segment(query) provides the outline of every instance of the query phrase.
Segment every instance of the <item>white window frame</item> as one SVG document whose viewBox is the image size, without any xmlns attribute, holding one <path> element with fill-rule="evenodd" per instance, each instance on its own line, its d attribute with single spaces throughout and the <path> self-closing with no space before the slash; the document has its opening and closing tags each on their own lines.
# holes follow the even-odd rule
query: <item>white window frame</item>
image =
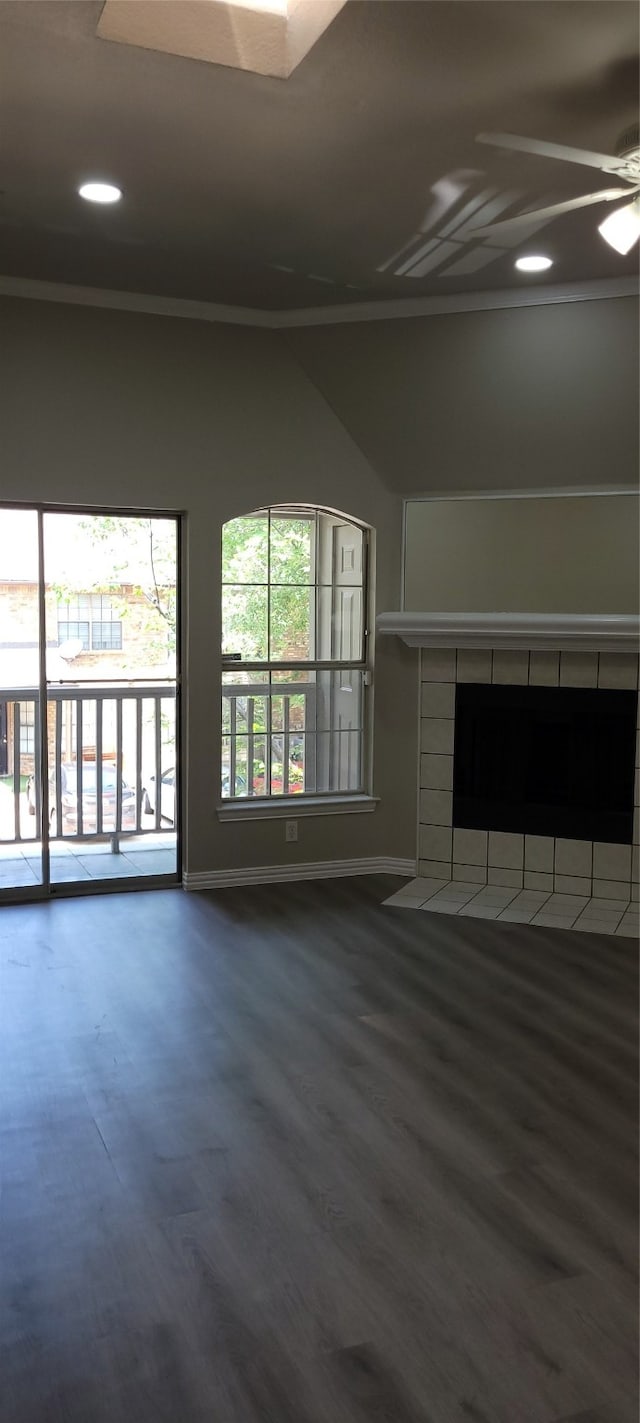
<svg viewBox="0 0 640 1423">
<path fill-rule="evenodd" d="M 35 701 L 29 700 L 19 702 L 19 755 L 24 756 L 35 756 L 36 750 L 36 710 Z"/>
<path fill-rule="evenodd" d="M 274 672 L 309 670 L 320 672 L 354 672 L 362 676 L 362 711 L 359 731 L 361 767 L 360 788 L 352 791 L 331 790 L 322 793 L 311 789 L 291 794 L 281 793 L 222 798 L 216 808 L 219 820 L 272 819 L 341 813 L 359 813 L 374 811 L 379 799 L 372 794 L 373 639 L 371 631 L 373 623 L 371 566 L 374 531 L 351 516 L 320 506 L 283 504 L 266 506 L 235 517 L 313 518 L 317 522 L 317 515 L 327 515 L 353 527 L 361 533 L 363 541 L 362 606 L 363 637 L 360 657 L 352 661 L 313 658 L 284 661 L 266 658 L 261 660 L 238 660 L 222 656 L 222 672 L 231 672 L 235 668 L 250 676 L 252 671 L 270 676 Z M 316 684 L 269 682 L 222 682 L 221 696 L 266 697 L 267 721 L 264 735 L 267 742 L 271 734 L 270 697 L 284 694 L 305 695 L 312 704 L 316 694 Z M 314 566 L 314 580 L 309 587 L 331 586 L 321 584 Z M 228 735 L 221 726 L 221 779 L 223 738 Z M 271 588 L 270 573 L 268 568 L 266 587 Z"/>
</svg>

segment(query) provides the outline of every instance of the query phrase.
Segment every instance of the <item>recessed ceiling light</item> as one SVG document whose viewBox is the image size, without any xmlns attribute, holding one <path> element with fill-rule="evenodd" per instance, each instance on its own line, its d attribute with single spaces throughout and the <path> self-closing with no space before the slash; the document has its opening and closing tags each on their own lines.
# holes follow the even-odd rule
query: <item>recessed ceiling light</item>
<svg viewBox="0 0 640 1423">
<path fill-rule="evenodd" d="M 514 264 L 518 270 L 526 272 L 536 272 L 546 270 L 553 265 L 551 258 L 541 255 L 531 255 L 518 258 Z"/>
<path fill-rule="evenodd" d="M 112 204 L 118 202 L 122 196 L 121 190 L 116 186 L 111 184 L 99 182 L 89 182 L 81 186 L 78 191 L 80 196 L 87 201 L 100 204 Z"/>
</svg>

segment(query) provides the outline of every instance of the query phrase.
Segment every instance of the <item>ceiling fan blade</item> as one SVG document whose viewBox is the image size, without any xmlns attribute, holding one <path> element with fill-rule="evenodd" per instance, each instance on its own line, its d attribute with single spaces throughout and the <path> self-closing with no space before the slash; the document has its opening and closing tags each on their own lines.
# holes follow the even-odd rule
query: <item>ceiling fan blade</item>
<svg viewBox="0 0 640 1423">
<path fill-rule="evenodd" d="M 505 133 L 481 133 L 476 136 L 476 141 L 490 145 L 591 166 L 606 172 L 616 172 L 623 164 L 623 160 L 617 157 L 549 142 L 536 140 Z"/>
<path fill-rule="evenodd" d="M 524 228 L 535 222 L 541 222 L 549 220 L 564 213 L 594 204 L 632 197 L 634 189 L 628 188 L 604 190 L 561 202 L 544 208 L 528 211 L 507 219 L 485 226 L 473 228 L 473 236 L 487 235 L 519 226 Z"/>
</svg>

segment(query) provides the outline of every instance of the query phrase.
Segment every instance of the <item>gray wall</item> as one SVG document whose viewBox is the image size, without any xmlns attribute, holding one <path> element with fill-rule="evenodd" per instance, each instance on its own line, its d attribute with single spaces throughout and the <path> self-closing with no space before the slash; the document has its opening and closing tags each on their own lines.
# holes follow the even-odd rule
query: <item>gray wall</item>
<svg viewBox="0 0 640 1423">
<path fill-rule="evenodd" d="M 490 611 L 566 613 L 637 613 L 639 604 L 639 502 L 637 493 L 537 497 L 430 499 L 407 502 L 405 548 L 405 608 L 410 611 L 429 610 L 443 612 Z"/>
<path fill-rule="evenodd" d="M 397 606 L 399 597 L 401 502 L 387 489 L 278 337 L 269 332 L 11 299 L 0 301 L 2 341 L 0 499 L 177 511 L 186 513 L 186 644 L 185 648 L 186 752 L 186 868 L 191 872 L 248 866 L 375 855 L 412 856 L 415 852 L 416 658 L 396 640 L 382 640 L 377 653 L 375 699 L 375 791 L 381 802 L 373 814 L 302 819 L 298 845 L 285 845 L 282 822 L 219 824 L 215 812 L 219 783 L 220 701 L 220 529 L 224 520 L 265 503 L 302 500 L 332 506 L 371 524 L 377 531 L 376 603 L 379 610 Z"/>
<path fill-rule="evenodd" d="M 287 845 L 279 822 L 219 824 L 216 815 L 220 731 L 220 526 L 226 519 L 265 503 L 298 500 L 327 504 L 369 523 L 377 530 L 377 610 L 394 609 L 400 601 L 400 494 L 441 489 L 539 488 L 633 483 L 637 476 L 637 302 L 624 299 L 273 333 L 5 298 L 0 303 L 1 356 L 0 389 L 0 499 L 180 511 L 186 513 L 186 838 L 186 868 L 193 871 L 374 855 L 412 856 L 415 848 L 416 658 L 399 641 L 382 639 L 377 649 L 375 697 L 375 792 L 382 799 L 374 815 L 303 819 L 298 845 Z"/>
<path fill-rule="evenodd" d="M 283 337 L 387 485 L 407 495 L 435 490 L 516 489 L 635 483 L 638 471 L 638 302 L 631 297 L 287 331 Z"/>
</svg>

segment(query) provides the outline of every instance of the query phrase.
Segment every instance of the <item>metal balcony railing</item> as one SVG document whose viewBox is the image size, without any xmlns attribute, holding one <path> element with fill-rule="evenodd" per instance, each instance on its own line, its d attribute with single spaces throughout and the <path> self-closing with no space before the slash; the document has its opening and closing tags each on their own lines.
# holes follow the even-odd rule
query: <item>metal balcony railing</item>
<svg viewBox="0 0 640 1423">
<path fill-rule="evenodd" d="M 314 684 L 290 683 L 228 685 L 223 686 L 222 708 L 222 797 L 231 799 L 276 794 L 288 795 L 315 789 L 316 779 L 315 742 L 311 751 L 311 734 L 316 728 L 317 689 Z"/>
<path fill-rule="evenodd" d="M 226 682 L 222 689 L 222 800 L 237 800 L 310 794 L 315 796 L 360 793 L 363 788 L 363 669 L 338 664 L 312 670 L 313 681 Z"/>
<path fill-rule="evenodd" d="M 46 798 L 43 794 L 43 744 L 40 694 L 33 687 L 0 689 L 0 786 L 0 842 L 18 843 L 40 837 L 45 803 L 50 839 L 111 839 L 116 844 L 120 836 L 155 833 L 175 816 L 175 779 L 172 808 L 162 798 L 162 776 L 171 770 L 175 776 L 176 684 L 157 682 L 132 686 L 60 684 L 46 688 L 47 749 Z"/>
</svg>

